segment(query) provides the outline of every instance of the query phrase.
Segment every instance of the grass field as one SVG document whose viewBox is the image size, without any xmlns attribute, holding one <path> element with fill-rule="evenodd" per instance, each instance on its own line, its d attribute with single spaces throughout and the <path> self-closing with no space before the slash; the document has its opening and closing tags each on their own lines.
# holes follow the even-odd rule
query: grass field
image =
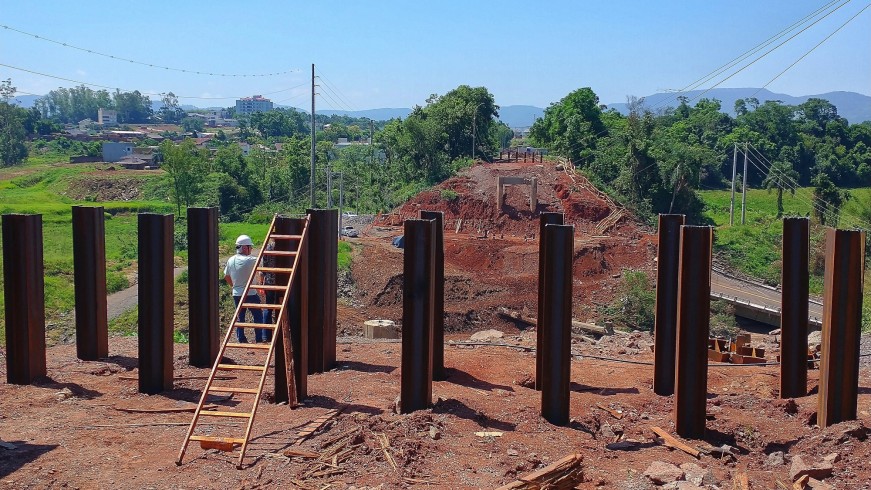
<svg viewBox="0 0 871 490">
<path fill-rule="evenodd" d="M 46 320 L 49 342 L 62 341 L 69 338 L 74 329 L 74 298 L 71 212 L 74 205 L 103 206 L 105 211 L 105 229 L 107 273 L 107 292 L 112 293 L 125 288 L 134 282 L 137 269 L 137 212 L 175 213 L 176 207 L 167 201 L 79 201 L 67 197 L 70 186 L 79 179 L 85 179 L 98 167 L 90 164 L 31 164 L 23 167 L 9 167 L 0 169 L 0 214 L 20 213 L 25 214 L 41 214 L 43 222 L 43 250 Z M 261 246 L 269 223 L 221 223 L 219 225 L 219 252 L 222 262 L 235 252 L 234 241 L 239 234 L 249 234 L 257 247 Z M 185 221 L 175 222 L 175 265 L 185 265 L 187 257 Z M 136 334 L 137 312 L 135 308 L 112 322 L 111 329 L 114 334 Z M 350 268 L 351 246 L 340 241 L 338 261 L 340 270 Z M 182 314 L 186 309 L 186 283 L 176 283 L 176 304 Z M 5 312 L 2 275 L 2 255 L 0 255 L 0 312 Z M 186 339 L 186 322 L 182 327 L 178 317 L 176 323 L 179 341 Z M 223 298 L 222 316 L 227 310 L 232 311 L 232 300 Z M 0 328 L 0 345 L 5 345 L 5 329 Z M 152 178 L 160 178 L 159 174 L 151 173 Z"/>
<path fill-rule="evenodd" d="M 776 192 L 750 189 L 747 194 L 745 224 L 741 225 L 741 194 L 736 194 L 735 224 L 729 225 L 730 191 L 703 191 L 698 193 L 706 204 L 705 216 L 715 224 L 715 252 L 733 267 L 773 285 L 780 284 L 782 239 L 782 221 L 777 218 Z M 851 197 L 842 209 L 838 228 L 871 230 L 871 218 L 868 214 L 868 208 L 871 204 L 871 188 L 850 189 Z M 823 270 L 825 246 L 824 240 L 825 228 L 815 219 L 811 219 L 810 273 L 810 293 L 817 295 L 823 295 Z M 785 216 L 811 216 L 813 188 L 799 188 L 795 195 L 784 193 L 783 204 Z M 871 329 L 871 276 L 866 265 L 863 307 L 863 325 L 866 330 Z"/>
</svg>

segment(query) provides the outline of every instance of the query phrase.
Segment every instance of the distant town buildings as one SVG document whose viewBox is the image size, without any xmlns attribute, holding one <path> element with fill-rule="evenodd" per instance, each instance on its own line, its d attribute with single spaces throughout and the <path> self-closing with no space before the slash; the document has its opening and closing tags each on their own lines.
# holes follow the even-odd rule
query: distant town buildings
<svg viewBox="0 0 871 490">
<path fill-rule="evenodd" d="M 271 100 L 264 98 L 260 95 L 253 95 L 255 96 L 242 98 L 236 101 L 236 114 L 251 114 L 257 112 L 267 112 L 273 109 L 273 103 Z"/>
<path fill-rule="evenodd" d="M 103 108 L 98 108 L 98 124 L 105 126 L 113 126 L 118 124 L 117 119 L 117 111 Z"/>
</svg>

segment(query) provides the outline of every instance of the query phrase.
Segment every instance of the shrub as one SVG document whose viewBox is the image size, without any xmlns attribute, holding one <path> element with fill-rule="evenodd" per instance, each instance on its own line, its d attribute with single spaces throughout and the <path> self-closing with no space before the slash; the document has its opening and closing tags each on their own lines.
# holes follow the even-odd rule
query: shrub
<svg viewBox="0 0 871 490">
<path fill-rule="evenodd" d="M 459 196 L 458 193 L 452 190 L 448 189 L 443 189 L 441 192 L 441 198 L 446 201 L 453 201 L 457 200 Z"/>
<path fill-rule="evenodd" d="M 612 322 L 616 325 L 631 329 L 652 331 L 654 324 L 655 293 L 646 274 L 641 271 L 632 271 L 624 270 L 622 280 L 618 288 L 617 295 L 610 305 L 605 307 L 605 320 Z"/>
</svg>

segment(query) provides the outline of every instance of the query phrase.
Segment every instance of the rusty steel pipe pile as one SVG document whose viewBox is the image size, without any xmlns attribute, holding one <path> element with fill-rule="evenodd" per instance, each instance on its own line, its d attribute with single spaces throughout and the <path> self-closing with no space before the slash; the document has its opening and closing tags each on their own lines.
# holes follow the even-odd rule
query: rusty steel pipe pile
<svg viewBox="0 0 871 490">
<path fill-rule="evenodd" d="M 705 433 L 708 359 L 707 355 L 710 320 L 710 300 L 713 229 L 707 226 L 685 226 L 680 227 L 679 281 L 677 299 L 677 337 L 675 367 L 675 386 L 674 419 L 677 433 L 682 437 L 696 439 L 704 438 Z"/>
<path fill-rule="evenodd" d="M 400 413 L 408 413 L 430 407 L 432 403 L 433 337 L 433 326 L 435 275 L 435 250 L 436 220 L 406 220 L 404 224 L 405 247 L 403 257 L 403 303 L 400 396 Z"/>
<path fill-rule="evenodd" d="M 72 206 L 72 224 L 75 302 L 76 344 L 77 357 L 82 360 L 93 361 L 108 357 L 108 325 L 105 240 L 105 220 L 103 207 L 94 207 Z"/>
<path fill-rule="evenodd" d="M 201 368 L 211 367 L 217 357 L 219 349 L 219 288 L 218 265 L 220 260 L 218 256 L 218 209 L 213 207 L 205 208 L 192 208 L 187 208 L 188 272 L 189 327 L 189 364 Z"/>
<path fill-rule="evenodd" d="M 336 357 L 337 276 L 338 218 L 338 210 L 334 209 L 310 209 L 306 211 L 310 218 L 308 237 L 309 243 L 306 266 L 309 272 L 308 277 L 308 374 L 329 371 L 335 363 Z"/>
<path fill-rule="evenodd" d="M 2 216 L 2 232 L 4 287 L 5 315 L 7 382 L 11 384 L 30 384 L 37 378 L 47 375 L 46 359 L 42 215 L 7 214 Z"/>
<path fill-rule="evenodd" d="M 855 420 L 857 415 L 859 361 L 865 245 L 865 232 L 832 229 L 826 229 L 826 241 L 822 341 L 818 403 L 818 426 L 824 427 L 848 420 Z"/>
<path fill-rule="evenodd" d="M 805 218 L 783 218 L 782 259 L 781 339 L 780 398 L 791 398 L 807 396 L 808 345 L 809 257 L 809 220 Z"/>
<path fill-rule="evenodd" d="M 444 287 L 445 283 L 444 266 L 444 221 L 443 212 L 420 210 L 420 220 L 435 220 L 436 234 L 434 240 L 435 253 L 434 284 L 433 345 L 433 380 L 441 381 L 446 379 L 446 373 L 444 363 Z"/>
<path fill-rule="evenodd" d="M 173 313 L 174 303 L 173 252 L 174 230 L 173 215 L 142 213 L 138 215 L 138 233 L 139 297 L 138 320 L 139 391 L 143 393 L 154 394 L 173 389 Z"/>
<path fill-rule="evenodd" d="M 658 222 L 658 243 L 654 337 L 654 377 L 653 388 L 655 393 L 662 396 L 674 395 L 677 314 L 678 279 L 680 251 L 680 228 L 685 222 L 685 215 L 676 215 L 660 214 Z"/>
<path fill-rule="evenodd" d="M 564 217 L 563 213 L 553 212 L 541 212 L 539 220 L 539 231 L 538 236 L 539 240 L 538 287 L 538 294 L 536 336 L 536 348 L 538 353 L 543 352 L 542 337 L 543 333 L 542 320 L 544 306 L 541 300 L 543 296 L 543 290 L 545 277 L 544 272 L 547 250 L 545 238 L 545 227 L 548 225 L 564 225 Z M 536 355 L 535 389 L 540 391 L 542 384 L 542 372 L 541 355 Z"/>
<path fill-rule="evenodd" d="M 541 358 L 541 415 L 553 425 L 565 425 L 569 423 L 570 391 L 571 334 L 572 294 L 572 266 L 574 226 L 550 224 L 544 227 L 544 241 L 546 248 L 543 272 L 543 295 L 538 299 L 542 309 L 538 322 L 541 327 L 542 350 L 537 352 L 537 358 Z"/>
</svg>

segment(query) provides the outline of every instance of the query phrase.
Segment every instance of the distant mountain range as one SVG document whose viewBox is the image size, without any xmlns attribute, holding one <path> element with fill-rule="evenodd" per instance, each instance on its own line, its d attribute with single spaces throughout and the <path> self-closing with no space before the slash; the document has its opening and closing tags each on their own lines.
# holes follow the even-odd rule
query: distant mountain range
<svg viewBox="0 0 871 490">
<path fill-rule="evenodd" d="M 754 97 L 762 103 L 769 100 L 778 100 L 788 105 L 798 105 L 813 97 L 827 100 L 837 107 L 839 114 L 853 124 L 871 120 L 871 96 L 850 92 L 839 91 L 816 95 L 794 96 L 771 92 L 765 89 L 747 88 L 719 88 L 708 91 L 702 97 L 720 100 L 723 111 L 734 116 L 734 104 L 736 100 Z M 502 106 L 499 111 L 499 119 L 512 128 L 525 128 L 531 126 L 535 120 L 543 115 L 545 109 L 527 105 Z M 356 111 L 318 110 L 317 114 L 334 115 L 347 115 L 353 117 L 364 117 L 378 121 L 407 117 L 412 111 L 408 108 L 380 108 Z M 678 96 L 687 96 L 692 106 L 702 91 L 690 91 L 679 93 L 658 93 L 644 97 L 644 106 L 655 111 L 679 105 Z M 27 108 L 31 107 L 38 96 L 21 96 L 11 99 L 12 103 Z M 623 114 L 628 114 L 627 103 L 607 103 L 607 108 L 616 110 Z M 153 101 L 152 106 L 156 112 L 163 104 L 159 101 Z M 182 105 L 184 110 L 196 110 L 196 106 Z"/>
<path fill-rule="evenodd" d="M 812 97 L 827 100 L 837 107 L 838 114 L 853 124 L 871 120 L 871 97 L 859 93 L 839 91 L 815 95 L 795 96 L 771 92 L 766 89 L 746 88 L 718 88 L 705 93 L 701 98 L 716 99 L 720 101 L 722 111 L 734 116 L 734 104 L 736 100 L 756 97 L 760 103 L 771 100 L 778 100 L 787 105 L 798 105 L 805 102 Z M 675 107 L 679 105 L 678 96 L 685 96 L 690 100 L 689 104 L 694 105 L 702 91 L 689 91 L 678 93 L 659 93 L 644 97 L 644 104 L 647 108 L 655 111 L 660 108 Z M 614 103 L 606 106 L 628 115 L 628 108 L 626 103 Z"/>
</svg>

